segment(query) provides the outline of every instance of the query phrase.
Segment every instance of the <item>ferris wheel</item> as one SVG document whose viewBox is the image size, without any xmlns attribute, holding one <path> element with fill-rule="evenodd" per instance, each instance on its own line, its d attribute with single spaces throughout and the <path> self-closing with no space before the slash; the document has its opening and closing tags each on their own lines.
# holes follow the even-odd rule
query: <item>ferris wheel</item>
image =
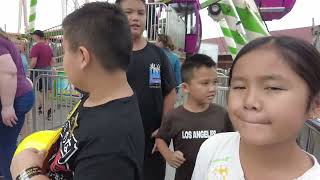
<svg viewBox="0 0 320 180">
<path fill-rule="evenodd" d="M 24 28 L 24 32 L 26 33 L 31 32 L 34 30 L 35 26 L 37 10 L 37 6 L 38 2 L 42 0 L 18 0 L 19 1 L 19 5 L 18 26 L 18 34 L 22 29 L 22 25 Z M 82 4 L 87 3 L 90 1 L 88 0 L 62 0 L 60 1 L 61 5 L 61 14 L 62 19 L 68 15 L 70 13 L 79 8 Z"/>
</svg>

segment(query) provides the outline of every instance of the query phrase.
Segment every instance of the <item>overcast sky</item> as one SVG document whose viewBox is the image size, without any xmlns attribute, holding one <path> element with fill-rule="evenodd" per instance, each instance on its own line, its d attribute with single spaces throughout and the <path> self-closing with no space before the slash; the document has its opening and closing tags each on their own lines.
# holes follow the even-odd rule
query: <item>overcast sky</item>
<svg viewBox="0 0 320 180">
<path fill-rule="evenodd" d="M 296 0 L 296 4 L 290 13 L 280 20 L 271 21 L 267 23 L 269 30 L 273 30 L 286 29 L 299 27 L 312 26 L 312 18 L 316 18 L 315 19 L 316 24 L 320 24 L 320 0 Z M 37 12 L 36 25 L 35 24 L 36 29 L 41 29 L 43 30 L 60 24 L 62 20 L 62 8 L 61 1 L 68 1 L 69 7 L 73 5 L 73 0 L 38 0 Z M 19 0 L 1 0 L 0 11 L 0 27 L 4 29 L 5 25 L 8 32 L 18 32 L 18 24 Z M 203 24 L 205 24 L 205 27 L 203 27 L 203 39 L 215 37 L 222 36 L 219 26 L 207 15 L 207 10 L 205 9 L 200 12 Z M 86 0 L 77 0 L 80 4 Z M 29 6 L 31 0 L 27 0 L 28 6 Z M 112 2 L 115 0 L 109 0 Z"/>
</svg>

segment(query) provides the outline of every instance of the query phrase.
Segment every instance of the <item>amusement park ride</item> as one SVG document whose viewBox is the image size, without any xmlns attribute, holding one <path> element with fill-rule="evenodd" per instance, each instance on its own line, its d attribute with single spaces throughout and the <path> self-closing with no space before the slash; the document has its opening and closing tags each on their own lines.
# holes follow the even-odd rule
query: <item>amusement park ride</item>
<svg viewBox="0 0 320 180">
<path fill-rule="evenodd" d="M 231 55 L 234 57 L 241 48 L 249 41 L 258 37 L 266 36 L 270 35 L 264 22 L 265 21 L 270 21 L 276 19 L 280 19 L 288 13 L 293 7 L 295 3 L 295 0 L 199 0 L 163 0 L 162 2 L 170 5 L 174 8 L 181 18 L 185 20 L 186 29 L 190 28 L 190 24 L 195 26 L 191 32 L 186 31 L 185 38 L 185 53 L 192 54 L 199 50 L 201 41 L 202 30 L 204 26 L 201 21 L 199 10 L 207 8 L 208 12 L 208 15 L 219 24 L 229 49 Z M 189 19 L 196 21 L 192 23 L 188 23 Z M 210 28 L 209 26 L 204 28 Z"/>
<path fill-rule="evenodd" d="M 148 5 L 160 4 L 160 6 L 152 6 L 148 7 L 147 15 L 147 19 L 152 19 L 152 16 L 157 16 L 154 21 L 147 22 L 147 36 L 152 42 L 159 32 L 163 32 L 171 36 L 178 41 L 184 41 L 177 46 L 187 54 L 193 54 L 198 52 L 201 43 L 202 29 L 207 27 L 201 21 L 200 10 L 207 9 L 209 15 L 214 21 L 218 22 L 224 36 L 230 54 L 234 57 L 241 48 L 248 42 L 258 37 L 266 36 L 270 35 L 264 21 L 270 21 L 276 19 L 280 19 L 292 10 L 296 0 L 161 0 L 155 1 L 149 0 Z M 36 13 L 37 0 L 31 0 L 30 9 L 29 21 L 27 21 L 26 2 L 28 0 L 20 0 L 19 17 L 19 25 L 21 24 L 22 10 L 24 13 L 24 18 L 25 32 L 32 32 L 34 29 L 34 25 Z M 88 0 L 68 0 L 61 0 L 62 10 L 62 19 L 70 12 L 79 7 L 79 4 L 88 2 Z M 174 24 L 170 29 L 168 26 L 171 17 L 166 17 L 167 20 L 164 23 L 166 27 L 160 25 L 162 22 L 160 13 L 168 11 L 168 7 L 175 12 L 176 16 L 182 20 L 182 30 L 177 26 L 181 25 L 178 21 L 170 24 Z M 156 27 L 158 28 L 152 36 L 150 34 L 150 27 Z M 179 28 L 181 30 L 178 36 L 177 33 Z M 21 29 L 20 25 L 19 30 Z"/>
</svg>

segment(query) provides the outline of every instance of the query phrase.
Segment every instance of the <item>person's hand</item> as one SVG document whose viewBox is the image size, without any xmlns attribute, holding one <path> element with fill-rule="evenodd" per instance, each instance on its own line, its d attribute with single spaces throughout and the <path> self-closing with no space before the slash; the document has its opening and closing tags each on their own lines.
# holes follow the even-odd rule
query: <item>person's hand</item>
<svg viewBox="0 0 320 180">
<path fill-rule="evenodd" d="M 155 138 L 158 133 L 159 129 L 156 129 L 151 135 L 151 139 Z M 157 143 L 155 143 L 152 150 L 151 154 L 152 154 L 157 151 L 158 151 L 156 144 Z"/>
<path fill-rule="evenodd" d="M 24 150 L 15 156 L 12 160 L 10 170 L 13 178 L 14 178 L 19 175 L 22 171 L 28 168 L 35 166 L 42 168 L 44 160 L 45 160 L 46 151 L 39 151 L 35 149 L 31 148 Z"/>
<path fill-rule="evenodd" d="M 151 138 L 155 138 L 158 133 L 159 129 L 157 129 L 151 134 Z"/>
<path fill-rule="evenodd" d="M 3 123 L 7 126 L 12 127 L 17 124 L 17 121 L 18 119 L 15 113 L 15 111 L 13 105 L 11 106 L 2 107 L 1 114 Z"/>
<path fill-rule="evenodd" d="M 33 83 L 30 78 L 26 77 L 28 78 L 26 78 L 30 85 L 33 87 Z"/>
<path fill-rule="evenodd" d="M 184 157 L 183 153 L 180 151 L 176 151 L 172 152 L 168 155 L 170 156 L 165 157 L 166 160 L 168 164 L 174 168 L 178 168 L 184 163 L 186 159 Z"/>
</svg>

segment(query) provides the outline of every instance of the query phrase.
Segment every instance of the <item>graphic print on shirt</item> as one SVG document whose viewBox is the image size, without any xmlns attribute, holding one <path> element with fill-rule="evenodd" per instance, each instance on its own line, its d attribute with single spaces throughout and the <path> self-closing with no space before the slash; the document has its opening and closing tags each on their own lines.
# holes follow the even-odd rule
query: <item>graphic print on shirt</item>
<svg viewBox="0 0 320 180">
<path fill-rule="evenodd" d="M 215 159 L 211 161 L 209 170 L 208 179 L 221 180 L 227 180 L 228 175 L 230 174 L 230 170 L 228 166 L 229 162 L 231 158 L 227 156 L 227 157 L 219 159 Z"/>
<path fill-rule="evenodd" d="M 78 112 L 74 113 L 73 112 L 75 111 L 73 111 L 67 122 L 64 124 L 60 137 L 58 146 L 55 152 L 56 152 L 49 160 L 50 167 L 50 171 L 48 175 L 50 179 L 59 180 L 72 179 L 73 174 L 72 170 L 71 170 L 68 162 L 71 157 L 77 152 L 78 148 L 78 142 L 74 135 L 74 130 L 79 126 L 78 123 L 78 118 L 79 114 Z"/>
<path fill-rule="evenodd" d="M 207 139 L 216 134 L 217 133 L 216 130 L 203 130 L 193 131 L 189 130 L 191 131 L 181 131 L 181 139 Z"/>
<path fill-rule="evenodd" d="M 149 87 L 152 88 L 161 88 L 161 75 L 160 64 L 156 64 L 152 63 L 151 65 L 150 63 L 149 72 Z"/>
<path fill-rule="evenodd" d="M 61 136 L 62 141 L 60 142 L 61 144 L 61 150 L 60 148 L 61 153 L 61 157 L 59 161 L 60 164 L 66 164 L 69 159 L 78 149 L 77 145 L 77 141 L 75 137 L 74 136 L 74 129 L 78 127 L 77 118 L 78 120 L 78 112 L 75 117 L 72 117 L 71 121 L 68 121 L 63 129 Z"/>
</svg>

